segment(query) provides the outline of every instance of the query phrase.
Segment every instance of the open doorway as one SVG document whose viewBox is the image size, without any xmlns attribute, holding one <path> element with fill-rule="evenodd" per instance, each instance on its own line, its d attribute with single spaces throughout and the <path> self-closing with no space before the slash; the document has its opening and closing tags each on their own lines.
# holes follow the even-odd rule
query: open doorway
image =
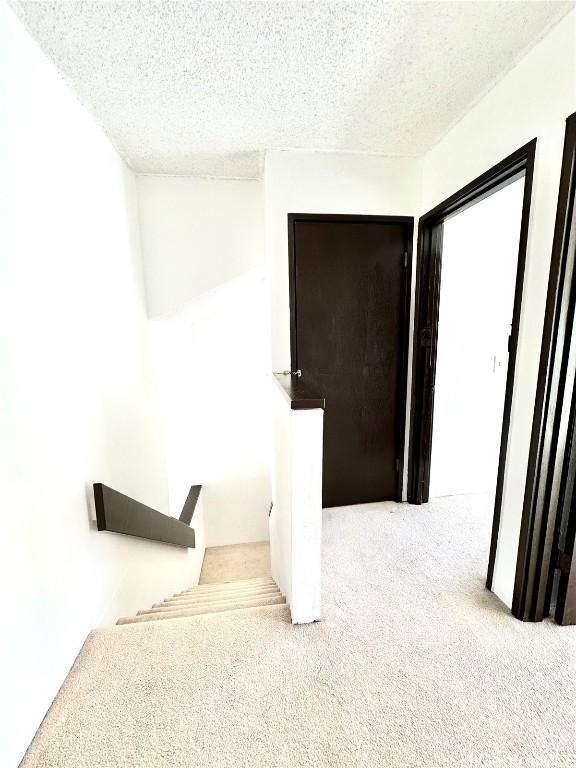
<svg viewBox="0 0 576 768">
<path fill-rule="evenodd" d="M 462 462 L 463 486 L 449 477 L 449 464 L 444 479 L 440 473 L 435 493 L 471 490 L 471 484 L 486 485 L 493 476 L 493 445 L 498 434 L 498 455 L 494 495 L 494 511 L 487 579 L 487 587 L 491 588 L 499 532 L 522 300 L 529 216 L 536 143 L 534 139 L 424 215 L 419 222 L 413 353 L 410 441 L 408 456 L 408 501 L 417 504 L 427 502 L 430 494 L 433 444 L 435 422 L 437 362 L 448 354 L 449 362 L 439 381 L 443 390 L 439 398 L 439 412 L 448 412 L 454 426 L 456 418 L 449 394 L 456 369 L 464 398 L 456 426 L 469 445 L 453 445 L 450 434 L 439 437 L 435 450 L 436 467 L 441 461 L 442 451 L 450 451 L 453 462 Z M 457 254 L 450 255 L 459 239 L 457 218 L 467 212 L 474 217 L 482 214 L 481 203 L 498 210 L 499 201 L 489 200 L 506 189 L 514 220 L 506 223 L 502 243 L 498 243 L 498 228 L 487 222 L 466 228 L 467 252 L 475 249 L 477 243 L 494 234 L 494 243 L 483 242 L 489 251 L 477 256 L 482 262 L 470 266 L 483 276 L 458 271 L 460 264 L 454 264 Z M 439 348 L 439 331 L 444 273 L 445 238 L 448 246 L 446 279 L 448 284 L 464 282 L 454 294 L 453 307 L 448 303 L 445 314 L 453 315 L 450 324 L 456 337 L 451 352 L 443 347 L 450 344 L 450 334 L 444 336 Z M 483 406 L 492 408 L 491 418 L 485 424 L 478 399 L 480 383 L 474 378 L 489 373 L 483 367 L 487 355 L 495 376 L 482 393 Z M 503 265 L 495 258 L 491 277 L 486 272 L 494 255 L 493 249 L 516 239 L 515 258 Z M 467 314 L 470 306 L 480 317 L 465 330 L 453 326 L 462 325 L 461 313 Z M 474 476 L 475 451 L 480 451 L 485 458 L 481 472 Z M 510 318 L 510 299 L 503 300 L 502 306 L 493 307 L 505 293 L 512 296 L 512 312 Z M 482 438 L 475 444 L 473 430 L 482 426 Z M 453 350 L 459 344 L 467 352 L 456 357 Z M 517 215 L 516 195 L 521 199 L 520 222 Z M 509 328 L 507 339 L 501 329 L 502 323 Z M 501 391 L 505 372 L 504 398 Z M 509 190 L 518 181 L 522 185 Z"/>
<path fill-rule="evenodd" d="M 523 201 L 524 181 L 522 177 L 444 222 L 434 408 L 429 497 L 477 493 L 495 494 L 508 365 L 508 341 L 511 331 Z"/>
</svg>

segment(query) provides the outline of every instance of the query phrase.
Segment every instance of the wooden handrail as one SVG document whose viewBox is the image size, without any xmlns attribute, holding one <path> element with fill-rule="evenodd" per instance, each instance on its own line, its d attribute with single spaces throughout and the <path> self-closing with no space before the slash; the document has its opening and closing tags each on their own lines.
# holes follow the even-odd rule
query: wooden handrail
<svg viewBox="0 0 576 768">
<path fill-rule="evenodd" d="M 195 548 L 195 531 L 189 527 L 202 486 L 192 486 L 179 519 L 166 515 L 100 483 L 93 484 L 98 530 L 114 532 L 183 547 Z"/>
</svg>

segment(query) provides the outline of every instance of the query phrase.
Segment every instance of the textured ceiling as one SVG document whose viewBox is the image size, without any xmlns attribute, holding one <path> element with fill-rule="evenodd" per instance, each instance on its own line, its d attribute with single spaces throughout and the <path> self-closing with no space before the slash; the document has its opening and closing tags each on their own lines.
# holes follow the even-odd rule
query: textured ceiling
<svg viewBox="0 0 576 768">
<path fill-rule="evenodd" d="M 468 108 L 572 7 L 574 2 L 19 2 L 10 0 L 13 8 L 133 169 L 137 172 L 259 178 L 266 148 L 300 148 L 412 155 L 428 150 Z"/>
</svg>

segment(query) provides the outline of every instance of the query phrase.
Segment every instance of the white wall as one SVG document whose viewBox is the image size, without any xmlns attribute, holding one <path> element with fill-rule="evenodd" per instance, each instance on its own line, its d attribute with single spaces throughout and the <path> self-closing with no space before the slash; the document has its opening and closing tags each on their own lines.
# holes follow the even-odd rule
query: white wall
<svg viewBox="0 0 576 768">
<path fill-rule="evenodd" d="M 497 479 L 508 361 L 508 341 L 512 322 L 524 185 L 524 178 L 519 180 L 444 222 L 441 279 L 430 484 L 430 497 L 469 493 L 495 493 Z"/>
<path fill-rule="evenodd" d="M 162 318 L 154 321 L 155 356 L 161 387 L 167 449 L 167 460 L 171 507 L 178 508 L 186 494 L 191 478 L 203 486 L 207 544 L 213 546 L 268 539 L 268 512 L 271 498 L 270 481 L 270 447 L 271 435 L 269 382 L 270 368 L 268 301 L 264 270 L 264 237 L 262 185 L 256 182 L 160 177 L 138 177 L 138 184 L 148 300 L 151 317 Z"/>
<path fill-rule="evenodd" d="M 422 212 L 425 212 L 534 137 L 538 139 L 520 330 L 508 452 L 500 530 L 493 585 L 494 591 L 507 605 L 511 604 L 539 360 L 539 356 L 562 153 L 565 120 L 576 108 L 574 81 L 576 41 L 576 20 L 572 11 L 508 74 L 426 155 L 424 164 Z"/>
<path fill-rule="evenodd" d="M 141 175 L 137 178 L 143 255 L 148 311 L 150 318 L 171 317 L 187 307 L 194 298 L 255 269 L 262 268 L 264 261 L 262 184 L 256 181 L 217 180 L 188 177 L 169 177 Z"/>
<path fill-rule="evenodd" d="M 90 628 L 162 597 L 197 576 L 199 555 L 96 531 L 88 518 L 89 484 L 99 480 L 163 510 L 167 504 L 161 432 L 155 408 L 139 262 L 134 181 L 130 173 L 4 4 L 0 6 L 0 399 L 0 503 L 4 511 L 1 565 L 6 594 L 15 597 L 3 627 L 1 657 L 8 661 L 4 675 L 2 763 L 16 764 Z M 425 157 L 422 196 L 420 160 L 309 152 L 272 152 L 267 156 L 265 174 L 266 249 L 270 257 L 274 370 L 289 367 L 289 319 L 287 277 L 287 212 L 307 212 L 415 215 L 424 212 L 533 137 L 538 143 L 524 300 L 502 521 L 494 589 L 509 605 L 514 571 L 560 167 L 565 117 L 576 109 L 573 84 L 575 36 L 572 12 Z M 234 411 L 266 433 L 268 401 L 239 384 L 239 376 L 255 382 L 268 368 L 261 353 L 269 321 L 258 307 L 258 274 L 263 262 L 259 184 L 199 181 L 139 179 L 150 315 L 172 317 L 212 289 L 196 327 L 217 341 L 202 353 L 204 365 L 219 349 L 215 381 L 229 373 L 229 389 L 206 401 L 204 430 L 190 459 L 207 444 L 215 460 L 217 441 L 206 443 L 210 421 L 225 441 L 230 434 L 218 409 L 218 397 L 234 397 Z M 263 459 L 253 456 L 256 493 L 239 491 L 238 505 L 247 500 L 260 522 L 268 472 Z M 172 496 L 180 500 L 189 482 L 205 482 L 183 458 L 181 470 L 170 468 Z M 258 336 L 246 356 L 239 353 L 243 335 L 229 332 L 237 324 Z M 216 319 L 223 295 L 233 296 L 230 316 Z M 237 442 L 226 460 L 229 468 L 245 449 Z M 205 343 L 184 333 L 183 345 L 196 350 Z M 194 388 L 180 395 L 183 406 L 195 399 Z M 199 392 L 214 394 L 207 378 Z M 194 435 L 194 410 L 185 416 Z M 247 358 L 258 370 L 239 369 Z"/>
<path fill-rule="evenodd" d="M 6 602 L 2 617 L 0 656 L 2 660 L 0 764 L 16 766 L 92 627 L 111 622 L 193 582 L 197 575 L 201 549 L 192 552 L 95 530 L 88 509 L 92 483 L 100 481 L 166 511 L 167 498 L 162 446 L 147 351 L 147 330 L 140 270 L 134 179 L 88 115 L 83 110 L 8 8 L 0 3 L 0 504 L 2 515 L 0 577 Z"/>
</svg>

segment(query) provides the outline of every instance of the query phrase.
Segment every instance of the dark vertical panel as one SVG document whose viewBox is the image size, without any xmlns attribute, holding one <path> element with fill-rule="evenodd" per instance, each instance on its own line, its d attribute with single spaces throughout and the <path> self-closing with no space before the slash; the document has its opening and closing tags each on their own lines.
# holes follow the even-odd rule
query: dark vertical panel
<svg viewBox="0 0 576 768">
<path fill-rule="evenodd" d="M 418 260 L 416 295 L 419 299 L 416 304 L 415 328 L 420 330 L 414 334 L 413 349 L 413 369 L 411 411 L 411 437 L 410 448 L 412 459 L 409 463 L 409 489 L 408 498 L 411 503 L 419 504 L 427 502 L 430 477 L 430 460 L 432 440 L 434 392 L 436 360 L 437 336 L 443 232 L 443 226 L 441 221 L 435 227 L 419 227 L 419 252 L 429 253 L 429 258 Z M 419 461 L 412 460 L 415 455 L 420 457 Z"/>
<path fill-rule="evenodd" d="M 191 523 L 202 486 L 200 485 L 193 485 L 190 489 L 183 508 L 179 518 L 180 521 L 188 525 L 192 524 Z"/>
<path fill-rule="evenodd" d="M 576 625 L 576 561 L 575 557 L 576 527 L 576 389 L 573 384 L 573 390 L 571 408 L 562 476 L 558 504 L 558 528 L 559 554 L 558 563 L 560 567 L 560 573 L 556 600 L 555 619 L 560 625 Z"/>
<path fill-rule="evenodd" d="M 293 257 L 292 320 L 294 364 L 306 379 L 313 380 L 326 399 L 324 427 L 323 506 L 332 506 L 399 498 L 401 494 L 401 478 L 404 428 L 407 319 L 409 304 L 407 280 L 411 230 L 409 222 L 385 220 L 379 217 L 300 217 L 294 215 L 291 220 Z"/>
<path fill-rule="evenodd" d="M 559 500 L 562 495 L 562 473 L 570 441 L 567 434 L 569 401 L 571 389 L 567 384 L 571 379 L 570 345 L 574 326 L 575 292 L 574 283 L 574 213 L 576 122 L 573 115 L 567 123 L 549 280 L 528 466 L 512 610 L 515 616 L 525 621 L 539 621 L 549 614 L 554 570 L 557 563 L 559 528 Z"/>
<path fill-rule="evenodd" d="M 525 171 L 523 203 L 519 242 L 518 260 L 512 322 L 508 350 L 508 363 L 498 468 L 493 521 L 486 585 L 491 590 L 492 584 L 500 524 L 506 466 L 512 404 L 521 313 L 526 257 L 527 242 L 531 203 L 533 180 L 535 149 L 535 139 L 528 148 L 525 158 L 524 173 Z"/>
<path fill-rule="evenodd" d="M 412 245 L 414 234 L 412 219 L 405 227 L 405 267 L 403 277 L 402 319 L 400 325 L 400 331 L 399 346 L 401 358 L 397 400 L 399 408 L 397 426 L 398 461 L 396 501 L 403 501 L 405 457 L 405 441 L 407 410 L 410 327 L 411 296 L 412 284 Z"/>
<path fill-rule="evenodd" d="M 424 362 L 423 413 L 430 413 L 430 418 L 422 420 L 422 450 L 424 455 L 428 457 L 421 468 L 421 482 L 418 491 L 422 502 L 427 502 L 429 498 L 430 477 L 434 407 L 439 315 L 443 234 L 443 224 L 441 223 L 431 229 L 430 236 L 430 250 L 431 256 L 428 275 L 429 287 L 427 298 L 427 316 L 430 320 L 424 327 L 420 337 L 420 341 Z"/>
</svg>

